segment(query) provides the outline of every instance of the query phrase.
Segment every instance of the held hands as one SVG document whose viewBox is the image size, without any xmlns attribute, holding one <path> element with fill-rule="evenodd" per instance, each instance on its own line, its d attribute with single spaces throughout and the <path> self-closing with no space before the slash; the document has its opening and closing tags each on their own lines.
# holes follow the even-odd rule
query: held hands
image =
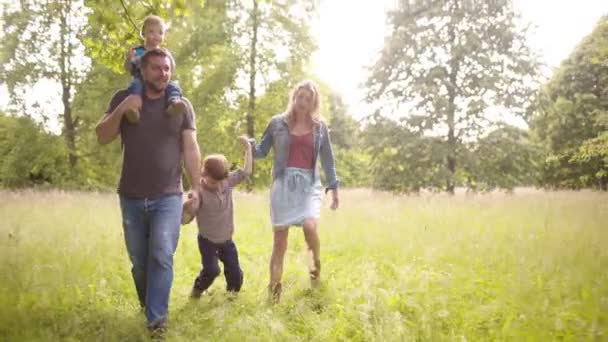
<svg viewBox="0 0 608 342">
<path fill-rule="evenodd" d="M 331 209 L 334 210 L 338 209 L 339 205 L 338 189 L 333 189 L 331 190 L 332 198 L 332 202 L 330 206 Z"/>
<path fill-rule="evenodd" d="M 244 170 L 246 176 L 249 177 L 253 172 L 253 165 L 252 148 L 247 135 L 241 135 L 238 139 L 241 144 L 243 145 L 244 151 L 244 166 L 243 170 Z"/>
<path fill-rule="evenodd" d="M 196 215 L 196 212 L 199 206 L 199 198 L 198 191 L 190 191 L 187 196 L 187 200 L 183 203 L 182 222 L 180 222 L 184 225 L 190 223 Z"/>
<path fill-rule="evenodd" d="M 245 149 L 250 148 L 250 145 L 248 137 L 245 135 L 240 135 L 238 139 L 241 144 L 242 144 Z"/>
</svg>

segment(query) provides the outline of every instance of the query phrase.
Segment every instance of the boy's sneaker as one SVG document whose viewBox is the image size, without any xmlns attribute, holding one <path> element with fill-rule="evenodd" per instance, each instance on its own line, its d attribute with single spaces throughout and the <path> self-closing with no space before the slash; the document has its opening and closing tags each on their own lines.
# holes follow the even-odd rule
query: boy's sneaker
<svg viewBox="0 0 608 342">
<path fill-rule="evenodd" d="M 182 115 L 186 110 L 186 106 L 184 102 L 180 99 L 174 98 L 176 99 L 170 99 L 169 102 L 166 112 L 167 115 L 172 116 Z"/>
<path fill-rule="evenodd" d="M 200 288 L 196 286 L 196 282 L 193 286 L 190 294 L 190 298 L 195 299 L 197 299 L 201 297 L 205 290 Z"/>
<path fill-rule="evenodd" d="M 227 291 L 226 298 L 227 296 L 227 300 L 231 302 L 236 300 L 238 297 L 238 292 L 236 291 Z"/>
<path fill-rule="evenodd" d="M 129 123 L 130 122 L 131 124 L 135 124 L 139 123 L 140 119 L 140 115 L 139 111 L 131 109 L 127 109 L 124 114 L 124 115 Z"/>
</svg>

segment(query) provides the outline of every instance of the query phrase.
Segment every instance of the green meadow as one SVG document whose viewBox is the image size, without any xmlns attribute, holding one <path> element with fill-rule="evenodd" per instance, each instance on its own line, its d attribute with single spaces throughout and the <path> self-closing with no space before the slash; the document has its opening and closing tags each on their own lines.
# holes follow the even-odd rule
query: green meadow
<svg viewBox="0 0 608 342">
<path fill-rule="evenodd" d="M 298 229 L 291 229 L 285 270 L 282 302 L 271 307 L 267 301 L 268 262 L 272 243 L 267 193 L 235 194 L 237 231 L 235 237 L 246 280 L 236 300 L 226 295 L 224 277 L 218 277 L 208 294 L 195 301 L 188 298 L 191 286 L 200 266 L 195 224 L 184 225 L 175 257 L 175 278 L 171 297 L 168 341 L 477 341 L 500 340 L 527 341 L 608 341 L 608 194 L 592 192 L 546 192 L 523 189 L 512 194 L 464 195 L 425 194 L 418 196 L 399 196 L 367 190 L 346 190 L 341 193 L 341 208 L 337 211 L 323 210 L 320 228 L 322 255 L 322 286 L 314 291 L 309 288 L 304 238 Z M 18 192 L 0 191 L 0 341 L 144 341 L 149 339 L 137 301 L 124 243 L 117 197 L 113 194 L 29 190 Z"/>
</svg>

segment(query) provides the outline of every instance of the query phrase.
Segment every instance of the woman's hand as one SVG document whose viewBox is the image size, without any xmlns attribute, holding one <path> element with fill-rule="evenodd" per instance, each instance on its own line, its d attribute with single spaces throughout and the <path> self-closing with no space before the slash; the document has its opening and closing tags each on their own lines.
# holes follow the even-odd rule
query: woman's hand
<svg viewBox="0 0 608 342">
<path fill-rule="evenodd" d="M 339 205 L 338 189 L 333 189 L 331 190 L 332 198 L 332 202 L 330 206 L 331 209 L 334 210 L 338 209 Z"/>
<path fill-rule="evenodd" d="M 248 177 L 252 174 L 253 170 L 253 159 L 252 154 L 251 145 L 247 136 L 245 135 L 241 135 L 238 139 L 243 146 L 244 148 L 244 165 L 243 169 L 245 173 L 246 176 Z"/>
</svg>

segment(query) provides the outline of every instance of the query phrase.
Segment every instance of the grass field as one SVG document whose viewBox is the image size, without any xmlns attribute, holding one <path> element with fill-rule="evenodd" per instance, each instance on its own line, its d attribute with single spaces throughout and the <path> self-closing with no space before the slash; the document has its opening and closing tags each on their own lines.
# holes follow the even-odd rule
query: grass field
<svg viewBox="0 0 608 342">
<path fill-rule="evenodd" d="M 585 341 L 608 340 L 608 193 L 516 191 L 515 195 L 498 194 L 471 196 L 422 195 L 415 197 L 401 197 L 364 190 L 345 190 L 341 196 L 341 209 L 335 212 L 324 209 L 320 229 L 323 269 L 323 286 L 316 291 L 309 290 L 302 232 L 291 229 L 285 270 L 283 299 L 278 306 L 267 305 L 267 264 L 272 246 L 266 194 L 236 194 L 237 230 L 235 237 L 246 279 L 241 294 L 232 302 L 225 294 L 223 277 L 218 278 L 207 295 L 194 302 L 187 297 L 200 265 L 194 224 L 183 227 L 175 260 L 175 279 L 171 296 L 168 341 L 347 341 L 463 341 L 494 340 L 539 341 L 560 340 Z M 89 341 L 93 340 L 126 341 L 147 340 L 143 314 L 139 310 L 123 238 L 117 199 L 113 194 L 46 192 L 0 192 L 0 341 Z"/>
</svg>

